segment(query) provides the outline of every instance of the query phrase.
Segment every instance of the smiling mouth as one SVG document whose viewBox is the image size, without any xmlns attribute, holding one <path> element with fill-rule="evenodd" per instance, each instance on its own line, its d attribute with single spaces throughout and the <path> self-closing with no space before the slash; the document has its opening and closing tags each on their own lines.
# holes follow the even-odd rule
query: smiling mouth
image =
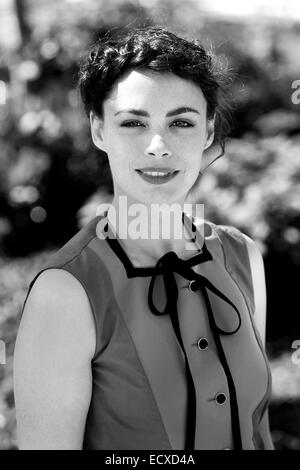
<svg viewBox="0 0 300 470">
<path fill-rule="evenodd" d="M 152 177 L 165 177 L 179 172 L 179 170 L 170 170 L 172 171 L 166 170 L 138 170 L 138 169 L 134 171 L 136 171 L 140 174 L 141 174 Z"/>
<path fill-rule="evenodd" d="M 166 183 L 171 180 L 174 179 L 179 172 L 179 170 L 147 170 L 135 170 L 140 176 L 142 179 L 148 183 L 153 184 L 162 184 Z"/>
</svg>

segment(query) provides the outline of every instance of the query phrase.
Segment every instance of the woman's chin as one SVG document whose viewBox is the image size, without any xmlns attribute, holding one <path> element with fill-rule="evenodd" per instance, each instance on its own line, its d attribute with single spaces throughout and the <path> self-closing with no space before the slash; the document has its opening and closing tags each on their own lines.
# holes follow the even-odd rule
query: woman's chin
<svg viewBox="0 0 300 470">
<path fill-rule="evenodd" d="M 140 200 L 135 201 L 146 206 L 161 205 L 166 204 L 170 205 L 178 203 L 183 200 L 184 200 L 184 197 L 179 195 L 169 195 L 169 197 L 166 197 L 166 195 L 163 197 L 150 197 L 148 198 L 141 196 Z"/>
<path fill-rule="evenodd" d="M 178 191 L 178 187 L 168 191 L 163 191 L 156 187 L 152 190 L 145 190 L 145 188 L 132 188 L 124 188 L 119 194 L 119 199 L 122 194 L 123 203 L 127 204 L 128 206 L 134 204 L 144 204 L 145 206 L 149 206 L 155 204 L 172 204 L 179 203 L 185 200 L 185 195 L 182 191 Z M 135 192 L 132 192 L 132 189 L 135 189 Z"/>
</svg>

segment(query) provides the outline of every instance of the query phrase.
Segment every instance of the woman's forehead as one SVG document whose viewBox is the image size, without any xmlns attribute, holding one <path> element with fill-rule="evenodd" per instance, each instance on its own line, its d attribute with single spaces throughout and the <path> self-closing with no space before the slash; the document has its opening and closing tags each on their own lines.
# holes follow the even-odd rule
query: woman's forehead
<svg viewBox="0 0 300 470">
<path fill-rule="evenodd" d="M 149 70 L 132 70 L 118 80 L 112 90 L 106 101 L 106 107 L 118 111 L 122 108 L 139 108 L 143 106 L 147 106 L 151 108 L 157 106 L 172 109 L 177 106 L 197 106 L 201 108 L 206 105 L 206 101 L 200 87 L 191 81 L 168 72 L 156 72 Z"/>
</svg>

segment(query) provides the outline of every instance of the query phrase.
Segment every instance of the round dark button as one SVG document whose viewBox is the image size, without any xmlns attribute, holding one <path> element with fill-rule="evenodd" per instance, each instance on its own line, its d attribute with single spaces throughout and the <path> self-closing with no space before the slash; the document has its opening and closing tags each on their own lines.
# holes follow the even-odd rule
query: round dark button
<svg viewBox="0 0 300 470">
<path fill-rule="evenodd" d="M 193 280 L 189 282 L 189 288 L 192 292 L 196 292 L 199 288 L 197 282 L 198 281 Z"/>
<path fill-rule="evenodd" d="M 219 393 L 215 396 L 215 400 L 218 405 L 222 405 L 226 402 L 227 398 L 225 394 L 226 393 Z"/>
<path fill-rule="evenodd" d="M 208 340 L 205 338 L 200 338 L 197 343 L 198 349 L 201 350 L 206 350 L 208 347 Z"/>
</svg>

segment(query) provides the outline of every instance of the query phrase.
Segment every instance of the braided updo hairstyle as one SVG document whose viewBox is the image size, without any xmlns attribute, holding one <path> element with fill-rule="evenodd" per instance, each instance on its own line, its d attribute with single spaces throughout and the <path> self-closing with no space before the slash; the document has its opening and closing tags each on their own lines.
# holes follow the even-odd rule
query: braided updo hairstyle
<svg viewBox="0 0 300 470">
<path fill-rule="evenodd" d="M 221 146 L 222 152 L 217 158 L 223 155 L 225 150 L 225 141 L 230 129 L 230 109 L 224 98 L 222 85 L 226 76 L 219 66 L 215 56 L 209 54 L 197 40 L 190 41 L 180 37 L 160 27 L 135 28 L 116 39 L 99 39 L 92 47 L 88 55 L 83 61 L 80 66 L 78 83 L 82 99 L 87 115 L 92 111 L 101 118 L 103 114 L 103 103 L 112 90 L 116 82 L 126 73 L 134 69 L 148 69 L 154 72 L 167 73 L 172 73 L 180 77 L 191 81 L 201 88 L 207 103 L 207 119 L 215 119 L 215 133 L 214 142 Z"/>
</svg>

